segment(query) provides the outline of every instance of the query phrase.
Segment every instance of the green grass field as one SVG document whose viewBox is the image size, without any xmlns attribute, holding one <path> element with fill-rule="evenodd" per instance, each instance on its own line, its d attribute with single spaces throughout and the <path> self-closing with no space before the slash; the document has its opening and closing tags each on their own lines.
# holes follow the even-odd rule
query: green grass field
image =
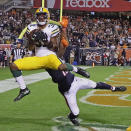
<svg viewBox="0 0 131 131">
<path fill-rule="evenodd" d="M 78 104 L 80 109 L 80 113 L 79 117 L 82 121 L 80 127 L 74 127 L 66 118 L 69 111 L 66 104 L 64 99 L 58 91 L 57 84 L 54 84 L 51 79 L 47 79 L 28 85 L 28 86 L 31 91 L 31 95 L 27 96 L 18 102 L 13 102 L 13 99 L 18 95 L 19 89 L 13 89 L 3 93 L 0 93 L 0 131 L 80 131 L 125 131 L 127 127 L 131 124 L 131 107 L 113 107 L 97 106 L 80 102 L 79 99 L 87 94 L 90 90 L 83 90 L 79 91 L 77 96 L 78 98 Z M 99 81 L 103 81 L 111 75 L 120 70 L 118 67 L 105 67 L 99 66 L 101 67 L 96 67 L 87 69 L 91 75 L 91 79 L 97 82 Z M 13 78 L 8 68 L 0 69 L 0 81 L 10 78 Z M 44 70 L 39 70 L 35 71 L 24 71 L 23 74 L 25 75 L 36 74 L 34 73 L 44 72 Z M 121 69 L 126 71 L 129 67 Z M 131 100 L 131 96 L 128 96 L 128 99 Z M 10 86 L 7 81 L 7 87 Z"/>
</svg>

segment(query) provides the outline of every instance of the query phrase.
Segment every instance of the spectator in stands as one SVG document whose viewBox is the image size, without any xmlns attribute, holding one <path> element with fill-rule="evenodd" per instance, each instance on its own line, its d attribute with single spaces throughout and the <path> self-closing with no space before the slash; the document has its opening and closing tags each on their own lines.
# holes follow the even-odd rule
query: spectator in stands
<svg viewBox="0 0 131 131">
<path fill-rule="evenodd" d="M 126 65 L 126 60 L 127 62 L 126 57 L 126 51 L 127 50 L 123 49 L 121 55 L 123 58 L 123 65 Z"/>
<path fill-rule="evenodd" d="M 115 49 L 116 50 L 111 51 L 110 56 L 110 65 L 114 65 L 114 66 L 118 65 L 118 61 L 119 51 Z"/>
<path fill-rule="evenodd" d="M 69 14 L 71 15 L 67 16 L 69 17 L 70 21 L 68 29 L 68 34 L 72 34 L 71 39 L 74 38 L 73 43 L 71 44 L 76 45 L 76 42 L 79 42 L 83 45 L 80 45 L 80 47 L 84 47 L 83 37 L 85 37 L 85 33 L 87 35 L 88 39 L 89 40 L 93 40 L 93 45 L 91 42 L 91 46 L 96 47 L 108 46 L 109 44 L 108 40 L 111 41 L 115 41 L 115 46 L 119 44 L 122 46 L 123 46 L 123 41 L 129 37 L 129 39 L 130 39 L 129 32 L 130 23 L 129 20 L 119 18 L 115 19 L 109 18 L 101 18 L 93 16 L 93 18 L 88 16 L 88 13 L 86 17 L 85 18 L 86 13 L 84 16 L 77 14 L 77 16 Z M 8 42 L 13 39 L 17 37 L 23 27 L 24 27 L 32 21 L 34 20 L 33 15 L 28 9 L 20 10 L 13 9 L 4 15 L 0 15 L 0 16 L 2 20 L 0 23 L 0 30 L 3 32 L 8 29 L 8 36 L 7 34 L 7 33 L 2 33 L 4 39 L 6 43 L 6 38 L 8 37 L 7 43 Z M 129 46 L 129 44 L 128 44 L 131 41 L 127 39 L 127 45 Z M 12 35 L 12 34 L 14 35 L 12 39 Z M 53 13 L 52 17 L 54 15 Z M 56 10 L 55 13 L 57 12 Z M 57 19 L 59 18 L 54 18 Z M 16 33 L 11 33 L 14 32 Z M 109 37 L 111 36 L 112 38 Z M 10 38 L 11 36 L 11 40 Z"/>
<path fill-rule="evenodd" d="M 79 63 L 79 57 L 80 49 L 80 45 L 78 44 L 77 43 L 74 54 L 75 56 L 74 55 L 74 60 L 77 66 Z"/>
<path fill-rule="evenodd" d="M 109 65 L 110 53 L 109 49 L 105 50 L 105 51 L 103 55 L 104 55 L 104 66 L 108 66 Z"/>
<path fill-rule="evenodd" d="M 71 63 L 70 62 L 70 56 L 72 48 L 71 46 L 68 46 L 65 51 L 64 56 L 65 62 L 68 63 L 73 64 Z"/>
<path fill-rule="evenodd" d="M 110 47 L 111 51 L 114 51 L 116 48 L 114 43 L 112 43 Z"/>
<path fill-rule="evenodd" d="M 0 68 L 4 67 L 4 64 L 6 53 L 4 50 L 5 49 L 0 48 Z"/>
<path fill-rule="evenodd" d="M 75 55 L 73 48 L 70 53 L 70 64 L 73 64 Z"/>
<path fill-rule="evenodd" d="M 131 32 L 128 36 L 127 40 L 130 47 L 131 47 Z"/>
<path fill-rule="evenodd" d="M 11 49 L 9 48 L 5 48 L 6 56 L 5 61 L 5 65 L 8 66 L 9 64 L 9 62 L 11 54 Z M 7 60 L 6 61 L 6 59 L 7 59 Z"/>
<path fill-rule="evenodd" d="M 3 65 L 4 69 L 7 65 L 7 61 L 8 59 L 6 51 L 7 48 L 4 49 L 4 54 Z"/>
<path fill-rule="evenodd" d="M 86 65 L 86 54 L 83 54 L 82 56 L 81 65 Z"/>
</svg>

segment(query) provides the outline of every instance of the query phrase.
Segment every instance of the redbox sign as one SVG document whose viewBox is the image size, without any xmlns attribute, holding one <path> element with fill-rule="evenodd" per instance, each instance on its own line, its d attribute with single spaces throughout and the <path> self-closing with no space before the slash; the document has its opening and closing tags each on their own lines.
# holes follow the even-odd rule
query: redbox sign
<svg viewBox="0 0 131 131">
<path fill-rule="evenodd" d="M 70 10 L 76 10 L 91 11 L 104 12 L 108 11 L 107 12 L 111 11 L 112 12 L 127 11 L 131 11 L 131 0 L 63 0 L 63 9 Z M 46 4 L 47 2 L 47 7 L 50 8 L 55 8 L 60 9 L 60 1 L 62 0 L 45 0 Z M 40 7 L 41 5 L 41 1 L 43 0 L 34 0 L 34 7 Z"/>
<path fill-rule="evenodd" d="M 66 4 L 65 7 L 84 7 L 93 8 L 91 7 L 100 8 L 109 8 L 110 6 L 108 2 L 111 0 L 66 0 Z"/>
</svg>

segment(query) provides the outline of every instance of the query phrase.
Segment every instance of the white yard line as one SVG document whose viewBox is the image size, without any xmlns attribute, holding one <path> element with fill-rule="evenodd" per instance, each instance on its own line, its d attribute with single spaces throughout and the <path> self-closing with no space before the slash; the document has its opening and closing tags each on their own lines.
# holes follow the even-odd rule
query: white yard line
<svg viewBox="0 0 131 131">
<path fill-rule="evenodd" d="M 61 131 L 65 130 L 70 131 L 68 130 L 72 131 L 70 130 L 75 131 L 73 130 L 78 131 L 126 131 L 124 130 L 128 127 L 124 125 L 108 124 L 104 124 L 96 122 L 97 123 L 90 123 L 86 122 L 81 119 L 79 119 L 80 123 L 81 123 L 80 126 L 76 126 L 72 125 L 72 123 L 66 118 L 68 117 L 59 116 L 52 119 L 56 122 L 60 124 L 55 124 L 57 125 L 52 127 L 52 131 Z"/>
<path fill-rule="evenodd" d="M 24 79 L 27 85 L 33 83 L 40 81 L 40 80 L 44 80 L 50 78 L 49 74 L 46 72 L 41 72 L 43 73 L 38 73 L 26 76 L 24 76 Z M 0 83 L 0 93 L 5 92 L 12 89 L 17 88 L 19 87 L 17 81 L 16 83 L 14 78 L 10 78 L 12 79 L 1 80 Z"/>
</svg>

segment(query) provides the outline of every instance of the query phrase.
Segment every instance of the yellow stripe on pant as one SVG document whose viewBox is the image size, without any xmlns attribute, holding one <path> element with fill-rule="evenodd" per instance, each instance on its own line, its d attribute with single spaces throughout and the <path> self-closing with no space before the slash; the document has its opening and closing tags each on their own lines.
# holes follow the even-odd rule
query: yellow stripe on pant
<svg viewBox="0 0 131 131">
<path fill-rule="evenodd" d="M 15 61 L 14 62 L 20 71 L 21 70 L 29 70 L 40 69 L 44 68 L 42 69 L 51 69 L 58 70 L 59 65 L 63 64 L 61 62 L 56 55 L 52 54 L 51 55 L 40 57 L 35 56 L 31 57 L 25 57 L 21 59 L 19 59 Z"/>
</svg>

